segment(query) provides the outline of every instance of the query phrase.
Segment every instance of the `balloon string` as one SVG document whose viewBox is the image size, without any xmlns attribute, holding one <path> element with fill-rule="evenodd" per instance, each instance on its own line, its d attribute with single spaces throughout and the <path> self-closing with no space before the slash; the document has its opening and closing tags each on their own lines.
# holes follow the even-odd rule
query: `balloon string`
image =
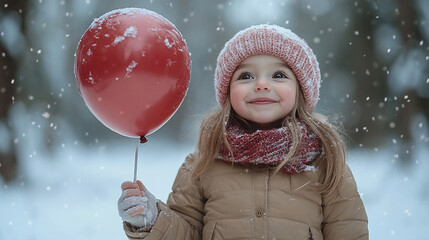
<svg viewBox="0 0 429 240">
<path fill-rule="evenodd" d="M 137 178 L 137 172 L 138 156 L 138 151 L 139 143 L 137 143 L 136 147 L 135 156 L 134 171 L 134 175 L 133 182 L 136 182 Z M 148 140 L 144 137 L 146 136 L 141 136 L 140 139 L 140 143 L 146 143 Z"/>
</svg>

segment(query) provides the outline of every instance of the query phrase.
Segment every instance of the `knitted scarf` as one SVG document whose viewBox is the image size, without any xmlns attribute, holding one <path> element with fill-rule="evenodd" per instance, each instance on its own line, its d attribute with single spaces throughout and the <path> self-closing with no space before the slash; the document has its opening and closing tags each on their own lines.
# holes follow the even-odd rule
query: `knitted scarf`
<svg viewBox="0 0 429 240">
<path fill-rule="evenodd" d="M 273 166 L 276 166 L 282 162 L 291 149 L 292 145 L 292 135 L 290 131 L 287 127 L 283 127 L 275 129 L 265 130 L 257 130 L 255 131 L 243 129 L 239 124 L 231 124 L 227 129 L 227 139 L 232 151 L 232 157 L 225 144 L 221 149 L 219 153 L 220 158 L 227 162 L 242 163 L 249 163 Z M 323 154 L 320 139 L 310 128 L 304 121 L 298 121 L 298 125 L 301 139 L 301 143 L 294 155 L 286 163 L 281 170 L 289 174 L 299 173 L 305 171 L 312 171 L 317 170 L 311 164 L 319 154 Z"/>
</svg>

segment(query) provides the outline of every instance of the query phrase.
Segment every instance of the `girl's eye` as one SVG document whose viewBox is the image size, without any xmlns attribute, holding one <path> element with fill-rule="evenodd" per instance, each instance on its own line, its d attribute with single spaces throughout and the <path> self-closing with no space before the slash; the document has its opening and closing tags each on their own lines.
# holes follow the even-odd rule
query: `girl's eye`
<svg viewBox="0 0 429 240">
<path fill-rule="evenodd" d="M 245 80 L 250 79 L 254 79 L 253 76 L 248 73 L 243 73 L 243 75 L 242 73 L 238 79 L 244 79 Z"/>
<path fill-rule="evenodd" d="M 274 72 L 273 78 L 287 78 L 287 77 L 284 73 L 280 72 L 276 72 L 275 74 Z"/>
</svg>

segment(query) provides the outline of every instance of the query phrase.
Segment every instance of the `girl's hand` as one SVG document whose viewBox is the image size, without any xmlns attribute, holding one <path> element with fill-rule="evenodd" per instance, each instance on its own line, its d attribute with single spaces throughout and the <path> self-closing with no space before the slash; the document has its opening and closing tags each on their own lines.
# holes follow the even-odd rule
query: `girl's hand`
<svg viewBox="0 0 429 240">
<path fill-rule="evenodd" d="M 158 210 L 156 205 L 157 201 L 153 195 L 145 188 L 141 181 L 137 180 L 136 183 L 127 181 L 121 184 L 122 193 L 118 201 L 118 205 L 119 215 L 121 216 L 122 220 L 128 222 L 132 225 L 139 227 L 152 226 L 155 222 L 158 214 Z"/>
</svg>

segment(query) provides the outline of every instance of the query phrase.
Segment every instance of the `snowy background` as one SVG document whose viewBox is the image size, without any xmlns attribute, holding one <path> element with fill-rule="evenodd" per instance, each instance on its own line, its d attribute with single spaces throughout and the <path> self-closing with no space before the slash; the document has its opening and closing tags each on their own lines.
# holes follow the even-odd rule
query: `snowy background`
<svg viewBox="0 0 429 240">
<path fill-rule="evenodd" d="M 116 207 L 122 181 L 133 179 L 134 155 L 136 140 L 123 137 L 108 130 L 88 110 L 78 92 L 73 71 L 74 55 L 80 38 L 94 19 L 113 9 L 129 7 L 143 7 L 163 15 L 176 25 L 186 39 L 192 60 L 192 74 L 188 94 L 179 110 L 167 124 L 148 137 L 149 142 L 140 146 L 138 176 L 159 199 L 166 200 L 178 169 L 187 154 L 193 151 L 200 118 L 216 104 L 213 86 L 213 77 L 216 58 L 224 43 L 240 30 L 253 24 L 272 23 L 289 28 L 305 39 L 318 57 L 323 81 L 317 111 L 328 114 L 341 114 L 350 142 L 347 160 L 354 174 L 368 214 L 371 239 L 428 239 L 429 189 L 429 44 L 429 0 L 392 1 L 386 0 L 345 1 L 341 0 L 276 0 L 268 1 L 246 0 L 221 1 L 181 0 L 176 1 L 160 0 L 0 0 L 0 240 L 101 239 L 126 239 Z"/>
</svg>

